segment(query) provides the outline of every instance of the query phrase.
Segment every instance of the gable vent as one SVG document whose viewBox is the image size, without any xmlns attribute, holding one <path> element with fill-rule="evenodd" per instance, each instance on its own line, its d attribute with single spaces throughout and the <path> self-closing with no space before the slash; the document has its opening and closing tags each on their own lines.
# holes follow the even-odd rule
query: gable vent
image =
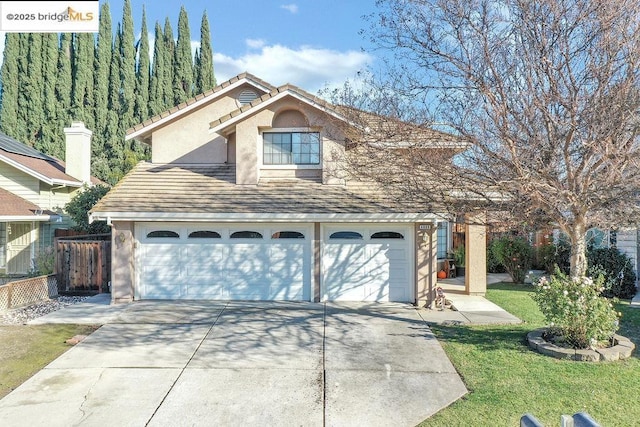
<svg viewBox="0 0 640 427">
<path fill-rule="evenodd" d="M 238 97 L 238 101 L 241 105 L 245 105 L 256 99 L 258 96 L 256 92 L 251 90 L 245 90 L 240 93 Z"/>
</svg>

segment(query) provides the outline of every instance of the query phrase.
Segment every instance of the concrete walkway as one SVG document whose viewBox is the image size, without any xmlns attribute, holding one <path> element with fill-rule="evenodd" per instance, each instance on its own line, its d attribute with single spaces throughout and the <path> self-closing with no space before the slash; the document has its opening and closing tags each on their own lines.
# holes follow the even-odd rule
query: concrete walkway
<svg viewBox="0 0 640 427">
<path fill-rule="evenodd" d="M 111 307 L 102 295 L 88 302 L 72 306 L 38 319 L 32 323 L 105 323 L 98 330 L 65 353 L 0 401 L 1 426 L 68 426 L 73 425 L 188 426 L 285 425 L 308 426 L 414 426 L 468 393 L 466 388 L 422 316 L 425 311 L 406 304 L 348 304 L 146 301 Z"/>
</svg>

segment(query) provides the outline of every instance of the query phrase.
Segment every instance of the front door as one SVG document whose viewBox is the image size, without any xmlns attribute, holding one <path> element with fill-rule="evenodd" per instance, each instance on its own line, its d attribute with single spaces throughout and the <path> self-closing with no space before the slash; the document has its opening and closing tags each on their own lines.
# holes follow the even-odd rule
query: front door
<svg viewBox="0 0 640 427">
<path fill-rule="evenodd" d="M 17 222 L 13 223 L 9 223 L 7 227 L 7 274 L 26 274 L 31 268 L 31 248 L 32 238 L 31 234 L 33 227 L 32 222 Z"/>
</svg>

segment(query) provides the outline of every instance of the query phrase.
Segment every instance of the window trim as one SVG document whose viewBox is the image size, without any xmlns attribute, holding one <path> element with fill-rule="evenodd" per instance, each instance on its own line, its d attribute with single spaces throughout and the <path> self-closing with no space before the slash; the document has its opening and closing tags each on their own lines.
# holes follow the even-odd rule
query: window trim
<svg viewBox="0 0 640 427">
<path fill-rule="evenodd" d="M 258 147 L 260 167 L 263 169 L 322 169 L 323 157 L 323 136 L 321 128 L 314 127 L 304 128 L 297 128 L 269 128 L 261 129 L 258 136 Z M 315 164 L 297 164 L 293 163 L 289 164 L 266 164 L 264 160 L 264 133 L 317 133 L 319 138 L 319 154 L 318 152 L 319 159 L 319 163 Z"/>
</svg>

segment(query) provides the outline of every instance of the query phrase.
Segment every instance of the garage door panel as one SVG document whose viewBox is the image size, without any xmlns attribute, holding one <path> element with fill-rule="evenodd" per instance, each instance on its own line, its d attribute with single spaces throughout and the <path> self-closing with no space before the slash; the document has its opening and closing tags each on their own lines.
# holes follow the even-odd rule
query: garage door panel
<svg viewBox="0 0 640 427">
<path fill-rule="evenodd" d="M 412 269 L 412 242 L 408 236 L 412 236 L 410 227 L 403 227 L 372 224 L 354 225 L 326 226 L 324 233 L 322 260 L 324 297 L 329 300 L 356 301 L 398 301 L 407 302 L 412 301 L 413 294 L 411 285 Z M 363 237 L 357 243 L 346 239 L 331 239 L 336 231 L 343 236 L 357 233 Z M 375 235 L 380 236 L 399 236 L 399 238 L 371 238 Z"/>
<path fill-rule="evenodd" d="M 136 298 L 244 299 L 293 300 L 309 299 L 311 278 L 311 250 L 309 237 L 312 233 L 310 225 L 291 227 L 290 233 L 281 233 L 282 225 L 255 224 L 183 223 L 136 223 L 136 235 L 139 245 L 137 251 L 138 272 Z M 251 233 L 235 233 L 250 230 L 264 238 L 253 238 Z M 230 238 L 234 233 L 243 237 Z M 169 237 L 171 232 L 175 237 Z"/>
</svg>

